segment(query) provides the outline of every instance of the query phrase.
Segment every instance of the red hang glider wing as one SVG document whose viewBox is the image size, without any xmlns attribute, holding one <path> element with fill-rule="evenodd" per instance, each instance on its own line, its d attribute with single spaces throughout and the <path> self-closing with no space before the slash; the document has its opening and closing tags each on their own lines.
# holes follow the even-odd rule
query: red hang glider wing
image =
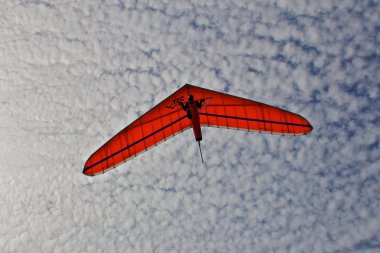
<svg viewBox="0 0 380 253">
<path fill-rule="evenodd" d="M 91 155 L 85 164 L 83 171 L 84 174 L 92 176 L 107 171 L 147 150 L 165 140 L 191 127 L 191 121 L 187 119 L 186 112 L 178 105 L 182 102 L 187 102 L 188 95 L 192 94 L 195 100 L 206 99 L 200 112 L 200 122 L 202 126 L 207 126 L 222 127 L 272 133 L 297 135 L 310 133 L 313 128 L 309 122 L 301 116 L 272 106 L 246 99 L 210 90 L 186 84 L 174 93 L 117 134 Z"/>
<path fill-rule="evenodd" d="M 84 166 L 83 173 L 92 176 L 107 171 L 149 149 L 164 141 L 180 132 L 190 128 L 191 124 L 187 118 L 186 114 L 178 105 L 181 101 L 187 100 L 187 93 L 184 86 L 136 120 L 113 137 L 95 152 L 87 161 Z"/>
<path fill-rule="evenodd" d="M 265 104 L 215 91 L 189 85 L 187 89 L 189 90 L 188 92 L 193 94 L 195 99 L 205 98 L 205 102 L 204 106 L 200 111 L 200 122 L 202 126 L 220 127 L 270 133 L 288 135 L 297 135 L 306 134 L 312 131 L 313 128 L 307 120 L 301 116 L 285 110 Z"/>
</svg>

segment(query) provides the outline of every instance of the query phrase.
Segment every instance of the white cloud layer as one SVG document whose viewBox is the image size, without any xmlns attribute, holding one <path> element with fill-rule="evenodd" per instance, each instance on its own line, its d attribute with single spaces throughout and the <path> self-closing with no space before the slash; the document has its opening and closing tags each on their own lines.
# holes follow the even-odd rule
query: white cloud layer
<svg viewBox="0 0 380 253">
<path fill-rule="evenodd" d="M 380 75 L 379 1 L 206 1 L 202 3 L 187 1 L 11 1 L 5 0 L 0 11 L 0 218 L 0 252 L 380 252 L 380 183 Z M 139 156 L 109 173 L 92 178 L 81 175 L 83 164 L 89 155 L 110 137 L 185 83 L 190 83 L 275 105 L 298 113 L 309 119 L 315 128 L 311 135 L 298 137 L 273 136 L 220 129 L 203 129 L 204 138 L 203 147 L 206 164 L 201 163 L 192 132 L 188 131 Z"/>
</svg>

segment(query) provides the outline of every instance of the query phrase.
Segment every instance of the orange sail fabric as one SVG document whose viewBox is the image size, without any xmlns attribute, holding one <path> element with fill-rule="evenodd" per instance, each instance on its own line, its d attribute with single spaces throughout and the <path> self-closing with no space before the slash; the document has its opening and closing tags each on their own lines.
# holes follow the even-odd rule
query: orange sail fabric
<svg viewBox="0 0 380 253">
<path fill-rule="evenodd" d="M 288 135 L 297 135 L 306 134 L 312 131 L 312 126 L 306 119 L 301 116 L 282 109 L 265 104 L 242 98 L 214 91 L 200 88 L 194 86 L 193 94 L 197 94 L 195 98 L 200 97 L 209 98 L 209 101 L 200 112 L 201 126 L 220 127 L 277 134 Z"/>
<path fill-rule="evenodd" d="M 153 147 L 178 133 L 189 129 L 191 125 L 186 116 L 186 112 L 176 105 L 180 102 L 179 98 L 184 98 L 186 94 L 183 88 L 170 96 L 153 108 L 132 123 L 113 137 L 93 154 L 90 157 L 85 164 L 83 171 L 84 174 L 92 176 L 106 171 L 113 168 L 122 163 Z"/>
<path fill-rule="evenodd" d="M 179 133 L 192 127 L 192 124 L 185 111 L 181 108 L 181 104 L 186 103 L 189 95 L 193 95 L 194 99 L 198 101 L 202 101 L 203 105 L 199 112 L 201 126 L 223 127 L 253 131 L 282 134 L 289 134 L 293 135 L 306 134 L 312 131 L 312 127 L 306 119 L 299 115 L 271 106 L 250 100 L 214 91 L 187 84 L 178 90 L 117 134 L 90 156 L 84 166 L 83 173 L 92 176 L 106 171 L 136 156 L 140 153 Z"/>
</svg>

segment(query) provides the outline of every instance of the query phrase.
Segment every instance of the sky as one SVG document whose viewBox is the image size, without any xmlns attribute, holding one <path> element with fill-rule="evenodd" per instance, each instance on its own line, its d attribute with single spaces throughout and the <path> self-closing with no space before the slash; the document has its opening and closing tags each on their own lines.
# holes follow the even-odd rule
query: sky
<svg viewBox="0 0 380 253">
<path fill-rule="evenodd" d="M 380 252 L 380 246 L 380 25 L 380 2 L 375 0 L 313 1 L 300 0 L 294 1 L 223 0 L 213 1 L 96 1 L 2 0 L 0 14 L 0 252 L 335 252 Z M 201 163 L 198 148 L 191 131 L 187 131 L 103 175 L 88 177 L 82 174 L 83 164 L 96 149 L 131 122 L 186 83 L 270 104 L 300 114 L 309 120 L 315 129 L 307 136 L 282 136 L 204 127 L 202 146 L 205 164 Z"/>
</svg>

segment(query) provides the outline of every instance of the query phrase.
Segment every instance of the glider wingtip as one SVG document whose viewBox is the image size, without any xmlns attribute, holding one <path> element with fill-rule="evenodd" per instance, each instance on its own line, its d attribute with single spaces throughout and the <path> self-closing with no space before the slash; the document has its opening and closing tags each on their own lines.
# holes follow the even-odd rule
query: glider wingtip
<svg viewBox="0 0 380 253">
<path fill-rule="evenodd" d="M 305 134 L 309 134 L 313 131 L 314 127 L 309 123 L 310 124 L 306 127 L 310 128 L 305 132 Z"/>
<path fill-rule="evenodd" d="M 308 119 L 305 118 L 301 116 L 302 117 L 304 121 L 304 125 L 306 128 L 306 129 L 304 128 L 305 135 L 306 134 L 308 134 L 312 132 L 314 128 Z"/>
<path fill-rule="evenodd" d="M 86 175 L 87 176 L 91 176 L 90 173 L 89 175 L 85 169 L 83 169 L 82 174 Z"/>
<path fill-rule="evenodd" d="M 87 176 L 94 176 L 94 174 L 90 172 L 93 170 L 91 170 L 86 167 L 84 167 L 82 173 Z"/>
</svg>

